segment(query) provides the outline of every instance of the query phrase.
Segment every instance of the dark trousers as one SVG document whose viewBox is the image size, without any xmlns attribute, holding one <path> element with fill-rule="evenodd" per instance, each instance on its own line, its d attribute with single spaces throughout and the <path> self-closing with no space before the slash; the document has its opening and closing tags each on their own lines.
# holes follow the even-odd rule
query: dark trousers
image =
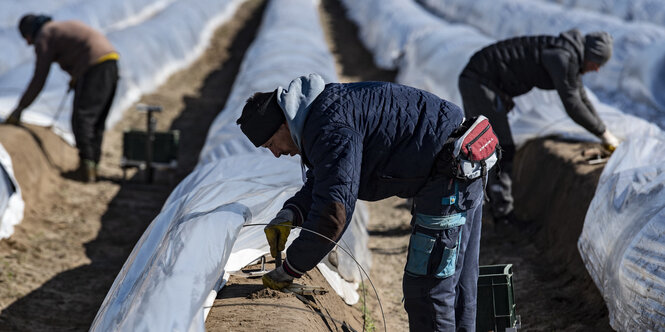
<svg viewBox="0 0 665 332">
<path fill-rule="evenodd" d="M 482 181 L 478 180 L 468 183 L 459 183 L 456 196 L 454 186 L 449 178 L 442 177 L 427 184 L 414 199 L 414 228 L 409 246 L 409 254 L 403 280 L 404 305 L 409 318 L 410 331 L 475 331 L 479 250 L 480 242 L 483 194 L 482 189 Z M 452 217 L 462 214 L 466 219 L 462 225 L 453 222 L 450 227 L 442 227 L 443 229 L 425 229 L 419 226 L 423 224 L 422 219 L 439 220 Z M 431 253 L 425 264 L 428 275 L 419 275 L 418 266 L 418 258 L 429 249 Z M 422 245 L 422 239 L 434 238 L 433 246 Z M 455 197 L 456 204 L 448 204 L 451 197 Z"/>
<path fill-rule="evenodd" d="M 117 62 L 114 60 L 110 60 L 95 65 L 89 68 L 84 75 L 77 80 L 76 85 L 72 117 L 72 128 L 77 148 L 78 148 L 80 160 L 91 160 L 98 164 L 101 157 L 101 148 L 106 119 L 113 101 L 118 81 L 118 73 Z"/>
<path fill-rule="evenodd" d="M 498 138 L 503 151 L 503 155 L 497 167 L 492 170 L 488 178 L 487 189 L 487 193 L 490 199 L 489 203 L 492 213 L 495 218 L 507 216 L 513 209 L 513 203 L 511 175 L 515 148 L 507 116 L 508 111 L 498 94 L 491 89 L 474 79 L 461 75 L 458 83 L 463 102 L 463 106 L 466 117 L 470 117 L 482 115 L 488 118 Z"/>
</svg>

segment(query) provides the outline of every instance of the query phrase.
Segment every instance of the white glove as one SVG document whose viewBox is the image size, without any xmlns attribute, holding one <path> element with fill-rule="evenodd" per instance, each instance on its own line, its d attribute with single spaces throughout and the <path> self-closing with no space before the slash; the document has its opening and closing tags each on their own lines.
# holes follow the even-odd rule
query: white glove
<svg viewBox="0 0 665 332">
<path fill-rule="evenodd" d="M 621 141 L 615 136 L 607 129 L 606 129 L 600 137 L 602 142 L 603 146 L 612 152 L 617 148 Z"/>
</svg>

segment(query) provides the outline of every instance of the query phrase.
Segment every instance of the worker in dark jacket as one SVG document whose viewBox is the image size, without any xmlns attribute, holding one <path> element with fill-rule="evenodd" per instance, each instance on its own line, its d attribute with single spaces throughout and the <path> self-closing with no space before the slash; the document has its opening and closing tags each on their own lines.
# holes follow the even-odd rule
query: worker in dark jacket
<svg viewBox="0 0 665 332">
<path fill-rule="evenodd" d="M 608 61 L 612 53 L 612 38 L 607 32 L 595 32 L 582 36 L 578 30 L 570 30 L 562 33 L 558 36 L 529 36 L 512 38 L 487 46 L 473 55 L 459 77 L 459 87 L 466 116 L 472 116 L 482 114 L 490 120 L 504 151 L 502 159 L 496 173 L 489 177 L 487 189 L 492 213 L 496 221 L 505 222 L 515 221 L 510 176 L 515 149 L 508 121 L 507 114 L 514 106 L 512 98 L 526 93 L 535 87 L 547 90 L 556 89 L 568 115 L 578 124 L 601 139 L 604 145 L 612 152 L 620 142 L 606 127 L 586 95 L 581 78 L 582 74 L 597 70 Z"/>
<path fill-rule="evenodd" d="M 435 166 L 443 144 L 464 119 L 460 108 L 427 92 L 409 87 L 385 82 L 335 83 L 325 84 L 320 76 L 312 74 L 292 81 L 287 90 L 280 87 L 273 92 L 256 94 L 248 100 L 238 121 L 240 128 L 255 146 L 268 148 L 276 157 L 298 154 L 307 168 L 305 185 L 287 202 L 265 230 L 272 256 L 277 257 L 284 248 L 291 226 L 303 226 L 337 242 L 349 224 L 357 199 L 373 201 L 395 196 L 414 199 L 412 226 L 413 230 L 403 282 L 406 309 L 412 331 L 454 330 L 459 327 L 475 331 L 476 290 L 482 205 L 482 180 L 462 181 L 440 174 Z M 282 265 L 264 276 L 264 285 L 276 289 L 288 287 L 292 281 L 317 265 L 334 246 L 332 242 L 304 230 L 288 248 L 286 258 Z"/>
<path fill-rule="evenodd" d="M 36 56 L 36 63 L 32 79 L 15 109 L 7 119 L 7 123 L 14 124 L 20 123 L 21 114 L 36 98 L 43 88 L 53 62 L 57 62 L 71 77 L 69 88 L 75 90 L 72 118 L 72 129 L 79 153 L 80 161 L 76 174 L 77 179 L 87 182 L 96 181 L 97 168 L 101 155 L 101 147 L 106 118 L 114 97 L 118 79 L 117 61 L 119 56 L 107 38 L 100 33 L 78 21 L 68 21 L 54 22 L 49 16 L 28 14 L 22 17 L 19 23 L 19 31 L 29 45 L 34 45 Z"/>
</svg>

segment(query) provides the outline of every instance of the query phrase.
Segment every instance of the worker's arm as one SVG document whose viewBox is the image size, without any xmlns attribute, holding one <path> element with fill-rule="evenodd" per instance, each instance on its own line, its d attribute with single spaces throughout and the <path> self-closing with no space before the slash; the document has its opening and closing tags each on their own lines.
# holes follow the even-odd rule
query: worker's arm
<svg viewBox="0 0 665 332">
<path fill-rule="evenodd" d="M 44 49 L 46 48 L 40 44 L 35 44 L 36 63 L 32 79 L 22 97 L 16 109 L 20 112 L 32 104 L 41 91 L 49 74 L 52 61 L 52 55 Z"/>
<path fill-rule="evenodd" d="M 281 252 L 285 249 L 285 245 L 288 239 L 292 226 L 302 226 L 312 201 L 312 188 L 314 181 L 314 176 L 312 171 L 308 170 L 304 186 L 291 198 L 284 203 L 283 207 L 264 229 L 264 232 L 270 248 L 270 252 L 273 257 L 281 259 Z"/>
<path fill-rule="evenodd" d="M 559 50 L 544 50 L 541 58 L 542 62 L 549 73 L 555 87 L 560 97 L 566 111 L 572 120 L 596 136 L 600 137 L 606 129 L 605 125 L 596 112 L 596 110 L 588 99 L 584 90 L 579 69 L 581 64 L 573 63 L 572 54 Z"/>
<path fill-rule="evenodd" d="M 301 189 L 291 198 L 286 201 L 283 206 L 283 209 L 289 209 L 293 211 L 294 215 L 294 220 L 292 220 L 293 224 L 301 227 L 308 213 L 312 203 L 312 189 L 315 181 L 314 176 L 314 172 L 309 168 L 306 173 L 306 178 L 305 183 Z"/>
<path fill-rule="evenodd" d="M 362 136 L 349 128 L 342 128 L 330 133 L 320 135 L 314 143 L 308 156 L 314 167 L 312 172 L 311 206 L 302 227 L 317 232 L 337 242 L 350 221 L 357 199 L 362 156 Z M 297 277 L 316 266 L 334 246 L 332 242 L 308 231 L 303 230 L 288 248 L 284 268 L 288 274 Z"/>
</svg>

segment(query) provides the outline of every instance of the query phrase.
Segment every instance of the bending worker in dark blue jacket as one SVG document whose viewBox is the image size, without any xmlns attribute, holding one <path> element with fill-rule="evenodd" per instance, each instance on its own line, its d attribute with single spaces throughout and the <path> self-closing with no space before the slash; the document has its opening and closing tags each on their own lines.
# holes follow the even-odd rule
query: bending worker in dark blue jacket
<svg viewBox="0 0 665 332">
<path fill-rule="evenodd" d="M 294 196 L 286 201 L 283 208 L 265 229 L 273 258 L 277 256 L 284 248 L 291 226 L 296 225 L 313 230 L 337 241 L 349 224 L 357 199 L 373 201 L 395 196 L 414 199 L 413 230 L 403 282 L 405 304 L 411 331 L 456 330 L 475 330 L 477 277 L 483 193 L 482 182 L 457 180 L 439 173 L 440 151 L 450 135 L 463 121 L 463 113 L 459 107 L 430 93 L 410 87 L 385 82 L 335 83 L 325 84 L 320 76 L 313 74 L 293 80 L 287 90 L 280 87 L 273 92 L 257 93 L 248 99 L 238 123 L 245 134 L 255 146 L 268 148 L 276 157 L 299 154 L 307 169 L 305 185 Z M 331 242 L 309 232 L 301 232 L 288 248 L 286 259 L 282 265 L 264 276 L 264 285 L 276 289 L 288 287 L 293 280 L 316 266 L 335 245 Z"/>
</svg>

